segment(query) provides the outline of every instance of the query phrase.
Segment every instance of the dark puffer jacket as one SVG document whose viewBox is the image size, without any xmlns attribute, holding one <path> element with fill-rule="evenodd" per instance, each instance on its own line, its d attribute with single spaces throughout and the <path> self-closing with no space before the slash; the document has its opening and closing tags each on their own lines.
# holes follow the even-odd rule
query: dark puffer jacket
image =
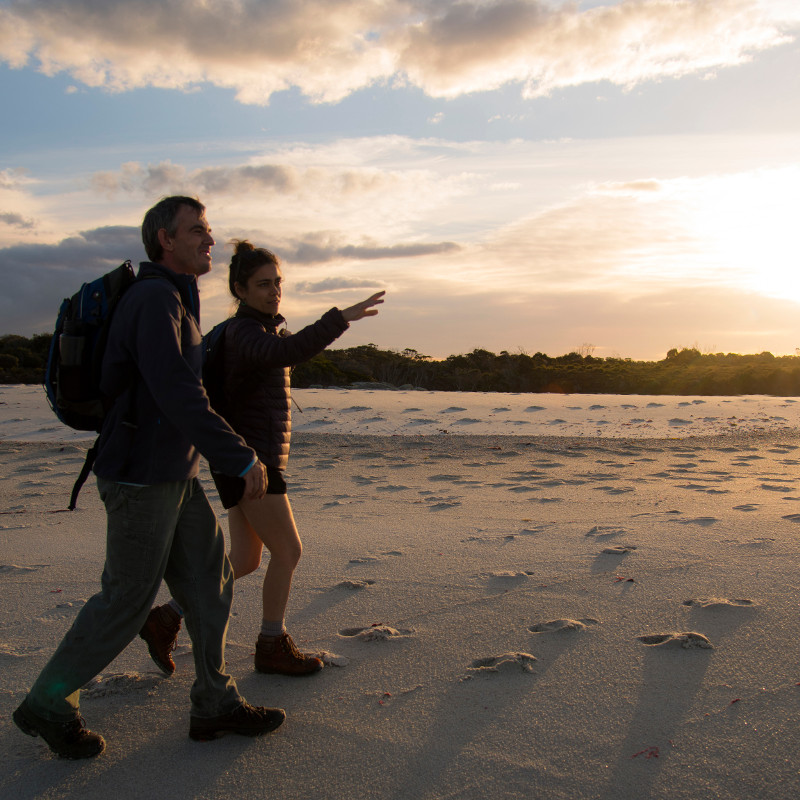
<svg viewBox="0 0 800 800">
<path fill-rule="evenodd" d="M 278 329 L 284 321 L 284 317 L 264 314 L 248 306 L 241 306 L 227 326 L 224 339 L 225 417 L 231 426 L 257 453 L 263 464 L 282 470 L 286 468 L 290 447 L 291 425 L 290 367 L 312 358 L 339 337 L 349 326 L 340 311 L 334 307 L 317 321 L 293 335 L 283 335 Z"/>
</svg>

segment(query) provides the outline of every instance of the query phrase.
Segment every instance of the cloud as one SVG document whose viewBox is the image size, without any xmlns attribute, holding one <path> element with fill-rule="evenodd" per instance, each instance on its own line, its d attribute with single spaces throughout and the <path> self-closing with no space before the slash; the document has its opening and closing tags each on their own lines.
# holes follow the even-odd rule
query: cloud
<svg viewBox="0 0 800 800">
<path fill-rule="evenodd" d="M 290 163 L 219 166 L 191 170 L 168 161 L 143 166 L 135 161 L 123 164 L 118 172 L 107 171 L 94 173 L 91 178 L 91 186 L 98 192 L 109 194 L 120 192 L 142 192 L 150 196 L 160 194 L 193 194 L 236 195 L 269 192 L 279 195 L 336 195 L 340 197 L 355 196 L 361 198 L 365 194 L 377 194 L 401 188 L 405 184 L 431 180 L 432 176 L 419 170 L 394 171 L 369 168 L 346 168 L 323 166 L 298 167 Z"/>
<path fill-rule="evenodd" d="M 661 191 L 663 186 L 660 181 L 653 179 L 641 179 L 633 181 L 619 183 L 613 182 L 604 184 L 597 189 L 600 191 L 617 192 L 624 193 L 657 192 Z"/>
<path fill-rule="evenodd" d="M 20 214 L 13 212 L 0 212 L 0 223 L 26 230 L 30 230 L 34 228 L 35 224 L 32 220 L 26 219 Z"/>
<path fill-rule="evenodd" d="M 383 246 L 373 243 L 357 245 L 335 243 L 338 237 L 327 234 L 309 234 L 307 238 L 301 241 L 290 242 L 278 247 L 284 258 L 294 263 L 307 264 L 323 263 L 337 259 L 368 260 L 415 258 L 456 252 L 461 249 L 459 245 L 453 242 L 402 244 Z"/>
<path fill-rule="evenodd" d="M 99 198 L 119 202 L 118 194 L 148 201 L 160 195 L 185 194 L 199 196 L 209 209 L 209 219 L 216 236 L 222 226 L 235 238 L 256 238 L 278 249 L 277 228 L 286 246 L 286 255 L 303 262 L 336 257 L 357 258 L 395 258 L 406 254 L 385 248 L 432 238 L 425 230 L 428 221 L 454 199 L 471 193 L 476 178 L 466 168 L 443 173 L 438 154 L 454 150 L 434 143 L 417 143 L 398 137 L 379 137 L 375 139 L 353 139 L 322 145 L 293 144 L 251 157 L 250 163 L 234 163 L 193 168 L 168 161 L 150 164 L 129 161 L 116 170 L 95 173 L 90 180 L 90 191 Z M 341 231 L 335 247 L 353 244 L 355 251 L 314 256 L 314 248 L 331 249 L 331 240 L 308 236 L 314 230 Z M 381 252 L 372 253 L 373 242 L 356 243 L 367 231 L 371 239 L 382 241 Z M 410 231 L 422 221 L 423 229 Z"/>
<path fill-rule="evenodd" d="M 227 194 L 271 189 L 283 193 L 296 192 L 303 183 L 303 173 L 292 166 L 272 165 L 203 168 L 192 171 L 168 161 L 144 166 L 136 162 L 124 163 L 118 172 L 107 171 L 94 173 L 91 178 L 91 186 L 102 193 L 113 194 L 119 191 L 128 192 L 143 192 L 149 195 L 157 194 L 202 193 Z"/>
<path fill-rule="evenodd" d="M 97 278 L 129 258 L 135 263 L 144 258 L 140 228 L 124 226 L 110 226 L 82 232 L 51 245 L 23 244 L 0 249 L 0 283 L 7 288 L 0 300 L 0 318 L 5 332 L 26 334 L 50 330 L 54 325 L 57 312 L 62 299 L 75 293 L 83 282 Z"/>
<path fill-rule="evenodd" d="M 296 285 L 297 292 L 313 294 L 355 289 L 365 289 L 365 290 L 385 288 L 384 284 L 364 279 L 334 278 L 313 282 L 301 282 Z"/>
<path fill-rule="evenodd" d="M 489 2 L 447 3 L 405 32 L 400 65 L 412 84 L 423 87 L 430 95 L 452 97 L 471 91 L 496 89 L 510 82 L 523 82 L 523 95 L 530 98 L 548 95 L 555 89 L 605 81 L 628 87 L 647 81 L 690 74 L 743 63 L 754 53 L 792 40 L 787 31 L 800 22 L 800 11 L 785 4 L 777 9 L 764 0 L 628 0 L 579 12 L 572 3 L 560 8 L 528 0 L 501 0 Z"/>
<path fill-rule="evenodd" d="M 76 0 L 55 3 L 48 0 L 10 0 L 0 11 L 0 58 L 15 68 L 34 63 L 41 72 L 52 75 L 63 71 L 84 85 L 122 91 L 145 86 L 189 90 L 204 83 L 233 89 L 241 103 L 266 104 L 273 93 L 296 87 L 315 102 L 336 102 L 363 88 L 379 84 L 417 86 L 432 96 L 451 97 L 519 82 L 526 97 L 542 96 L 560 88 L 605 81 L 628 87 L 642 82 L 716 70 L 741 63 L 756 53 L 788 42 L 800 19 L 798 4 L 779 0 L 626 0 L 581 11 L 575 2 L 557 6 L 547 0 L 466 0 L 442 3 L 413 0 L 243 0 L 236 2 L 179 0 L 163 3 L 152 0 Z"/>
<path fill-rule="evenodd" d="M 27 176 L 27 171 L 21 167 L 14 169 L 10 169 L 0 170 L 0 189 L 16 189 L 31 181 Z"/>
</svg>

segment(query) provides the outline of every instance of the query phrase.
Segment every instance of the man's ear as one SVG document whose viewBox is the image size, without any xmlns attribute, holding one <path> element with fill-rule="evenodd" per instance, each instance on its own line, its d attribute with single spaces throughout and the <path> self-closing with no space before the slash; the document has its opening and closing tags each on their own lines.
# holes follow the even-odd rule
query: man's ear
<svg viewBox="0 0 800 800">
<path fill-rule="evenodd" d="M 161 246 L 164 251 L 172 251 L 173 248 L 172 239 L 165 228 L 158 229 L 158 239 Z"/>
</svg>

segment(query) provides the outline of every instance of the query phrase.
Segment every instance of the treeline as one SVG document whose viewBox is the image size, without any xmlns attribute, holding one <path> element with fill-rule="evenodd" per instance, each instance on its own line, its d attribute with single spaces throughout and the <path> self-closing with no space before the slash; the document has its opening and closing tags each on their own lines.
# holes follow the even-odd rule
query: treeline
<svg viewBox="0 0 800 800">
<path fill-rule="evenodd" d="M 42 383 L 48 355 L 52 334 L 39 334 L 29 338 L 17 335 L 6 335 L 0 336 L 0 383 L 10 384 L 25 383 Z"/>
<path fill-rule="evenodd" d="M 379 349 L 374 343 L 346 349 L 329 349 L 293 370 L 292 385 L 299 388 L 314 386 L 347 386 L 357 383 L 378 383 L 445 391 L 543 392 L 617 394 L 718 395 L 763 394 L 782 396 L 800 396 L 800 356 L 775 356 L 768 352 L 755 355 L 705 354 L 694 348 L 671 349 L 661 361 L 638 361 L 620 358 L 601 358 L 575 352 L 555 357 L 540 353 L 493 353 L 479 348 L 469 353 L 435 360 L 412 349 L 397 351 Z M 15 335 L 0 336 L 0 383 L 42 383 L 51 338 L 51 334 L 39 334 L 31 338 Z"/>
<path fill-rule="evenodd" d="M 291 383 L 297 387 L 347 385 L 356 382 L 381 382 L 396 386 L 411 385 L 431 390 L 538 393 L 542 392 L 618 394 L 715 395 L 764 394 L 780 396 L 800 396 L 800 356 L 776 356 L 767 352 L 755 355 L 705 354 L 694 348 L 671 349 L 662 361 L 638 361 L 620 358 L 600 358 L 575 352 L 556 357 L 540 353 L 494 353 L 480 349 L 461 355 L 453 355 L 443 360 L 434 360 L 409 348 L 400 352 L 381 350 L 372 344 L 341 350 L 328 350 L 296 368 Z"/>
</svg>

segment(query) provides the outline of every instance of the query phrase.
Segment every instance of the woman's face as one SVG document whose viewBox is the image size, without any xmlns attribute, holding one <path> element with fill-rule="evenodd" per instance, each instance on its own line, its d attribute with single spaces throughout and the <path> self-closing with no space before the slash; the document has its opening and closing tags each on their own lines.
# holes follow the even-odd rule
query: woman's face
<svg viewBox="0 0 800 800">
<path fill-rule="evenodd" d="M 235 287 L 238 297 L 248 305 L 263 313 L 274 315 L 278 314 L 281 297 L 282 275 L 280 268 L 274 264 L 265 264 L 258 268 L 249 279 L 245 285 L 236 282 Z"/>
</svg>

